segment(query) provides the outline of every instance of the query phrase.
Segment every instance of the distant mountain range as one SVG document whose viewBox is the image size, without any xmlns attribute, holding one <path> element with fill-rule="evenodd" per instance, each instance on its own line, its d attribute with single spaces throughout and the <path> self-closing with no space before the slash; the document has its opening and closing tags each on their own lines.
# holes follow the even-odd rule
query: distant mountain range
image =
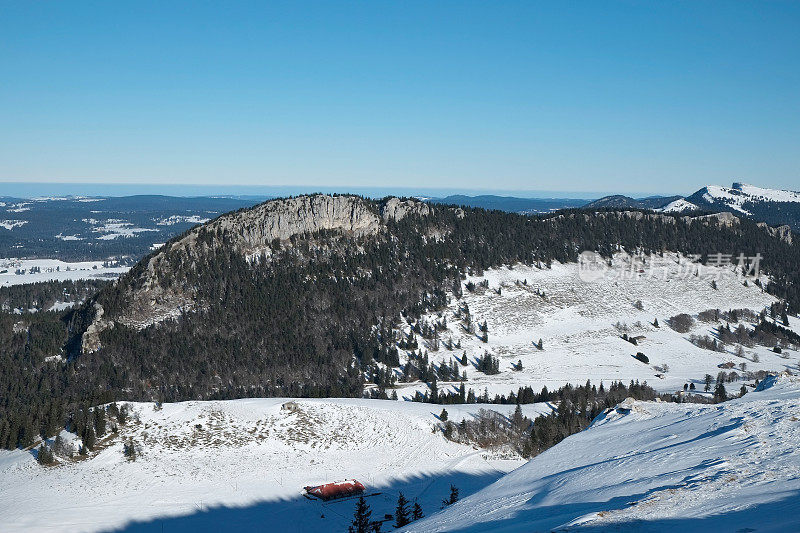
<svg viewBox="0 0 800 533">
<path fill-rule="evenodd" d="M 430 199 L 431 202 L 452 205 L 456 205 L 513 212 L 523 214 L 533 214 L 546 213 L 566 208 L 576 208 L 586 206 L 587 199 L 551 198 L 526 198 L 491 195 L 468 196 L 464 195 L 452 195 L 447 197 Z"/>
<path fill-rule="evenodd" d="M 567 208 L 606 209 L 644 209 L 669 213 L 710 212 L 715 213 L 728 211 L 738 216 L 765 222 L 771 226 L 788 225 L 795 231 L 800 231 L 800 192 L 766 188 L 735 182 L 730 188 L 713 185 L 706 186 L 689 196 L 654 196 L 638 198 L 622 195 L 609 195 L 596 200 L 523 198 L 498 196 L 466 196 L 460 195 L 429 199 L 435 203 L 463 205 L 526 214 L 545 213 Z"/>
<path fill-rule="evenodd" d="M 637 199 L 618 195 L 605 197 L 585 205 L 586 208 L 638 208 L 671 213 L 696 211 L 719 212 L 729 211 L 738 216 L 742 216 L 765 222 L 770 225 L 788 225 L 795 231 L 800 231 L 800 193 L 791 191 L 765 188 L 734 182 L 730 188 L 713 185 L 709 185 L 686 197 L 654 197 Z"/>
</svg>

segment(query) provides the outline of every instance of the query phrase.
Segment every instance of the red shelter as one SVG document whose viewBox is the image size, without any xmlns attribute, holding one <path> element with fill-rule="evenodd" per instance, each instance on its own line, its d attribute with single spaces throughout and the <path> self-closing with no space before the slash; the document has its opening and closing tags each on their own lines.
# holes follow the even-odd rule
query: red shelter
<svg viewBox="0 0 800 533">
<path fill-rule="evenodd" d="M 325 501 L 352 496 L 359 495 L 365 491 L 364 485 L 354 479 L 350 479 L 339 482 L 334 482 L 316 486 L 308 486 L 304 487 L 306 494 L 313 496 Z"/>
</svg>

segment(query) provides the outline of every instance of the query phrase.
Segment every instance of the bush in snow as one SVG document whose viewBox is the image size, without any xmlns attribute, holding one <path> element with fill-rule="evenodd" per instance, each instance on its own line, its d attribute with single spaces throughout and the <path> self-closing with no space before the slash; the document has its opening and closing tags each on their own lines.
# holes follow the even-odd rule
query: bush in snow
<svg viewBox="0 0 800 533">
<path fill-rule="evenodd" d="M 682 313 L 669 318 L 668 321 L 669 326 L 674 330 L 679 333 L 685 333 L 691 330 L 694 325 L 694 319 L 689 315 L 685 313 Z"/>
</svg>

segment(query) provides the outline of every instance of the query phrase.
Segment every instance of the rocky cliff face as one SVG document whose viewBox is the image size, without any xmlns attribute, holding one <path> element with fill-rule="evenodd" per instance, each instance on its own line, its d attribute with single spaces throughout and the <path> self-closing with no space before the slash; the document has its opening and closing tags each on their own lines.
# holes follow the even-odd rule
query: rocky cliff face
<svg viewBox="0 0 800 533">
<path fill-rule="evenodd" d="M 95 311 L 95 320 L 82 345 L 84 352 L 97 350 L 99 346 L 97 333 L 116 322 L 139 329 L 205 306 L 205 302 L 199 301 L 195 291 L 190 285 L 179 283 L 164 283 L 160 275 L 169 270 L 171 261 L 189 262 L 202 261 L 207 252 L 217 246 L 229 247 L 248 259 L 270 257 L 277 242 L 290 247 L 289 240 L 294 236 L 329 231 L 352 237 L 362 237 L 380 234 L 390 220 L 401 220 L 410 215 L 425 216 L 432 212 L 431 207 L 421 201 L 389 198 L 381 203 L 353 196 L 336 196 L 319 194 L 268 201 L 250 209 L 229 213 L 194 229 L 176 240 L 167 244 L 147 261 L 145 268 L 131 273 L 133 284 L 138 288 L 126 294 L 128 305 L 114 316 L 103 315 L 101 309 Z"/>
</svg>

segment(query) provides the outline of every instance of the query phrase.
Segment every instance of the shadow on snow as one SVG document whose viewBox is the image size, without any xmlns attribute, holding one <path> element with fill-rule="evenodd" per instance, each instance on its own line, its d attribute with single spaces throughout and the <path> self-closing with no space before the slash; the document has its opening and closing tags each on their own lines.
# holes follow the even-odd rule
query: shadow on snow
<svg viewBox="0 0 800 533">
<path fill-rule="evenodd" d="M 157 518 L 149 520 L 132 522 L 120 528 L 107 530 L 122 533 L 182 532 L 263 531 L 288 533 L 317 532 L 347 532 L 358 499 L 350 499 L 325 503 L 309 500 L 300 494 L 302 488 L 297 486 L 294 498 L 264 501 L 240 507 L 222 506 L 207 507 L 188 515 Z M 409 511 L 415 500 L 420 504 L 426 517 L 440 510 L 443 500 L 449 496 L 451 483 L 457 487 L 462 498 L 480 490 L 502 476 L 503 472 L 493 471 L 479 474 L 452 472 L 430 475 L 421 475 L 395 480 L 384 486 L 367 487 L 367 494 L 380 493 L 366 498 L 372 512 L 372 520 L 384 519 L 385 514 L 394 514 L 398 496 L 401 491 L 410 502 Z M 391 531 L 395 521 L 391 520 L 385 524 L 383 531 Z"/>
</svg>

